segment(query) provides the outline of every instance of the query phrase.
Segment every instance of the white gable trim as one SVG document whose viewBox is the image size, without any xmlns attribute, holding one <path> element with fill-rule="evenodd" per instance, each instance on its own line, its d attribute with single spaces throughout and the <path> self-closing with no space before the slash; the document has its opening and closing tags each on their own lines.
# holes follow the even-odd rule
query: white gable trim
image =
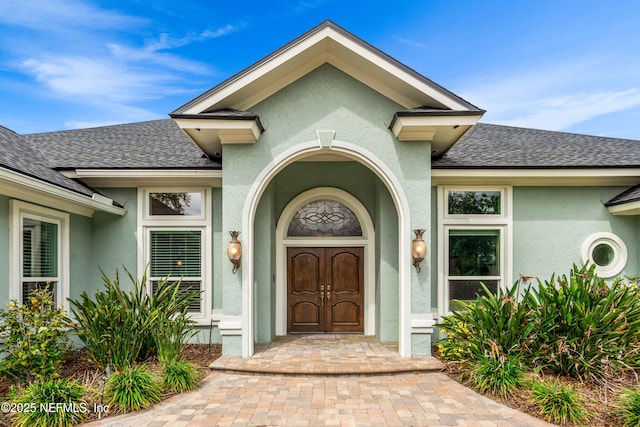
<svg viewBox="0 0 640 427">
<path fill-rule="evenodd" d="M 332 65 L 406 108 L 414 108 L 426 105 L 459 111 L 470 111 L 470 104 L 398 63 L 386 55 L 332 24 L 325 24 L 318 29 L 313 30 L 199 97 L 174 112 L 180 114 L 195 114 L 227 108 L 245 111 L 284 87 L 325 63 Z"/>
</svg>

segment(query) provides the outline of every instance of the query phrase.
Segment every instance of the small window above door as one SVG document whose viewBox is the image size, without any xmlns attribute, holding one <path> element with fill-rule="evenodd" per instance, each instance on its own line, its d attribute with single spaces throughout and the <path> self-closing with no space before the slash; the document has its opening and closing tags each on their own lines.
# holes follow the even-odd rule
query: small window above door
<svg viewBox="0 0 640 427">
<path fill-rule="evenodd" d="M 324 199 L 310 202 L 301 207 L 293 217 L 289 225 L 287 235 L 291 237 L 338 237 L 359 236 L 363 236 L 361 225 L 358 219 L 352 210 L 341 202 L 334 200 Z"/>
</svg>

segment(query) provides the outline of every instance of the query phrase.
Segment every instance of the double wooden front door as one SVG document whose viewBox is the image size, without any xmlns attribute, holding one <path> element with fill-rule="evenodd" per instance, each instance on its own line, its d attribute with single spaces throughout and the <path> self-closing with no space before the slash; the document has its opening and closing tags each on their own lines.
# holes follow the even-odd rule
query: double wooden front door
<svg viewBox="0 0 640 427">
<path fill-rule="evenodd" d="M 288 333 L 316 333 L 337 332 L 364 333 L 364 309 L 363 304 L 364 274 L 364 247 L 345 247 L 325 248 L 312 247 L 308 248 L 287 248 L 287 281 Z"/>
</svg>

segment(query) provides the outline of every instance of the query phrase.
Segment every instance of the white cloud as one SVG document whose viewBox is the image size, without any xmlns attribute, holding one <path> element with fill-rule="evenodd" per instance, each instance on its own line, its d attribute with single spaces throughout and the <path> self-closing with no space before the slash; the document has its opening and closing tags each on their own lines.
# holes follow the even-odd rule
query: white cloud
<svg viewBox="0 0 640 427">
<path fill-rule="evenodd" d="M 107 28 L 111 29 L 139 25 L 148 20 L 137 17 L 130 16 L 113 11 L 99 9 L 82 0 L 56 0 L 36 1 L 14 0 L 1 0 L 0 5 L 0 22 L 35 29 L 39 31 L 48 30 L 66 31 L 72 28 Z"/>
<path fill-rule="evenodd" d="M 426 48 L 430 46 L 428 43 L 426 43 L 419 41 L 402 37 L 395 35 L 397 36 L 393 36 L 393 39 L 401 43 L 402 44 L 413 47 L 422 48 Z"/>
<path fill-rule="evenodd" d="M 576 62 L 557 65 L 547 64 L 535 70 L 519 73 L 512 71 L 510 75 L 506 75 L 509 71 L 505 70 L 499 75 L 495 75 L 471 82 L 463 83 L 472 90 L 461 93 L 462 97 L 487 110 L 483 121 L 492 123 L 553 130 L 566 130 L 577 124 L 604 115 L 640 106 L 640 91 L 637 80 L 625 78 L 593 61 Z"/>
<path fill-rule="evenodd" d="M 110 43 L 108 46 L 110 52 L 115 60 L 130 64 L 137 63 L 143 64 L 145 68 L 150 68 L 150 64 L 160 65 L 166 70 L 173 70 L 183 72 L 198 74 L 211 74 L 211 69 L 207 65 L 199 62 L 188 60 L 176 55 L 165 53 L 161 53 L 154 49 L 146 48 L 135 48 L 114 43 Z M 150 69 L 148 72 L 154 73 Z"/>
<path fill-rule="evenodd" d="M 58 96 L 72 98 L 76 101 L 85 100 L 92 97 L 99 97 L 107 101 L 126 101 L 155 98 L 160 96 L 159 91 L 165 79 L 161 74 L 150 74 L 141 70 L 132 69 L 125 64 L 107 59 L 96 59 L 81 57 L 52 56 L 45 59 L 30 59 L 23 62 L 23 66 L 27 73 L 32 75 L 42 84 Z"/>
</svg>

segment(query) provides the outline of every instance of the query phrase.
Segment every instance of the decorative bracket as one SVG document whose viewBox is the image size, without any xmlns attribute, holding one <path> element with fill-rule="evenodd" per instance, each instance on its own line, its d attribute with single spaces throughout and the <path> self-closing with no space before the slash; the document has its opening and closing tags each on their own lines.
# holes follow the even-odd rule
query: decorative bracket
<svg viewBox="0 0 640 427">
<path fill-rule="evenodd" d="M 321 149 L 330 149 L 335 136 L 335 130 L 318 130 L 316 131 L 317 135 L 319 144 Z"/>
</svg>

